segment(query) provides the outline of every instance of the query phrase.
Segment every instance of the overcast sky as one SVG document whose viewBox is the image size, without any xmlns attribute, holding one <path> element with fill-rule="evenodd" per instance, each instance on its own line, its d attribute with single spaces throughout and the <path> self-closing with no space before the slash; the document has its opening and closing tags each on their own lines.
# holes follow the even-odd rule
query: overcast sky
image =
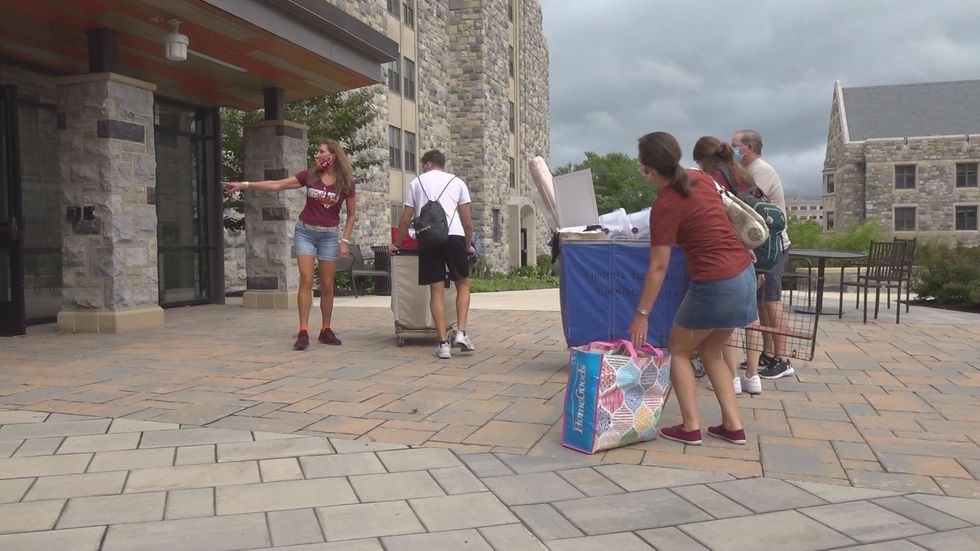
<svg viewBox="0 0 980 551">
<path fill-rule="evenodd" d="M 980 79 L 980 0 L 755 0 L 751 2 L 664 0 L 542 0 L 545 33 L 550 53 L 551 137 L 550 168 L 583 160 L 586 150 L 598 153 L 623 152 L 635 158 L 637 137 L 658 129 L 675 134 L 685 154 L 683 164 L 691 165 L 690 151 L 699 136 L 713 135 L 726 140 L 740 128 L 756 128 L 764 138 L 763 156 L 780 175 L 788 196 L 818 196 L 835 80 L 846 87 Z"/>
</svg>

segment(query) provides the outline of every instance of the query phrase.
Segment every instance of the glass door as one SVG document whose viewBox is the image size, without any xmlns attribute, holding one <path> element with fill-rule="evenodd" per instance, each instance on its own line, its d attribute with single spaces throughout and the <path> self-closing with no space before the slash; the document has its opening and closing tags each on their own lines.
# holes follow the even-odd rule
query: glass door
<svg viewBox="0 0 980 551">
<path fill-rule="evenodd" d="M 0 336 L 23 335 L 26 331 L 23 286 L 24 278 L 22 252 L 22 235 L 20 225 L 20 212 L 21 208 L 19 170 L 17 156 L 17 128 L 15 90 L 12 86 L 0 87 Z"/>
<path fill-rule="evenodd" d="M 223 299 L 223 285 L 216 283 L 217 276 L 222 276 L 221 270 L 216 264 L 223 261 L 219 256 L 222 250 L 214 231 L 215 217 L 214 201 L 220 196 L 214 168 L 212 111 L 158 100 L 155 106 L 155 140 L 157 167 L 156 203 L 158 220 L 159 302 L 162 307 L 216 302 L 216 294 L 221 293 Z M 220 215 L 216 223 L 221 224 Z"/>
</svg>

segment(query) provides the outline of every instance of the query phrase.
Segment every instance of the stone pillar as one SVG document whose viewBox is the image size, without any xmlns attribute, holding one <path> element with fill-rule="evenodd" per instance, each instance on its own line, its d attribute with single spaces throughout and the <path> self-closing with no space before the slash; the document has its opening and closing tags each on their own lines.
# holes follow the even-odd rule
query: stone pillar
<svg viewBox="0 0 980 551">
<path fill-rule="evenodd" d="M 68 332 L 112 333 L 151 329 L 164 325 L 164 313 L 158 303 L 157 217 L 153 202 L 156 166 L 154 141 L 153 84 L 111 73 L 94 73 L 58 79 L 58 141 L 62 195 L 61 213 L 78 213 L 78 221 L 62 218 L 63 308 L 57 319 L 59 329 Z"/>
<path fill-rule="evenodd" d="M 276 193 L 245 191 L 246 271 L 246 290 L 243 296 L 244 307 L 264 309 L 295 309 L 299 279 L 298 268 L 291 255 L 295 223 L 305 203 L 305 196 L 302 190 L 288 190 Z M 265 120 L 245 125 L 243 154 L 245 179 L 252 181 L 283 179 L 308 167 L 308 128 L 300 124 L 282 120 Z"/>
</svg>

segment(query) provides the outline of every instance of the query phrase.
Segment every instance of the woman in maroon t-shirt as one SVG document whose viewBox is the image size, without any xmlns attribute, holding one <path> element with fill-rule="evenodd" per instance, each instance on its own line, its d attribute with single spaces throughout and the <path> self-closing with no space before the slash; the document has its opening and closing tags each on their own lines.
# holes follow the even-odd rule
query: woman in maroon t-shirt
<svg viewBox="0 0 980 551">
<path fill-rule="evenodd" d="M 722 356 L 722 350 L 735 328 L 744 327 L 757 319 L 756 282 L 752 257 L 736 236 L 710 176 L 698 170 L 680 167 L 681 151 L 675 137 L 663 132 L 654 132 L 639 139 L 639 163 L 644 177 L 659 188 L 659 192 L 650 214 L 651 240 L 650 262 L 635 317 L 630 327 L 631 340 L 638 347 L 644 343 L 648 327 L 647 318 L 662 287 L 673 244 L 678 244 L 684 252 L 691 283 L 676 315 L 668 342 L 671 359 L 671 380 L 681 411 L 682 423 L 659 431 L 664 438 L 692 445 L 701 444 L 700 420 L 696 395 L 697 389 L 691 357 L 697 351 L 712 382 L 722 415 L 722 424 L 708 428 L 709 434 L 736 444 L 745 444 L 745 437 L 728 368 Z"/>
<path fill-rule="evenodd" d="M 312 302 L 312 291 L 315 260 L 319 263 L 321 297 L 322 325 L 318 341 L 325 344 L 340 345 L 340 341 L 330 327 L 333 307 L 334 274 L 338 257 L 342 259 L 349 257 L 349 240 L 354 228 L 356 209 L 355 187 L 352 167 L 341 145 L 333 139 L 319 140 L 313 168 L 284 179 L 253 182 L 225 182 L 224 186 L 230 191 L 251 189 L 274 192 L 306 187 L 306 204 L 300 215 L 295 229 L 293 251 L 296 256 L 300 274 L 299 289 L 297 298 L 300 328 L 293 348 L 303 351 L 309 344 L 308 326 Z M 340 210 L 346 204 L 346 222 L 341 236 L 339 229 Z"/>
</svg>

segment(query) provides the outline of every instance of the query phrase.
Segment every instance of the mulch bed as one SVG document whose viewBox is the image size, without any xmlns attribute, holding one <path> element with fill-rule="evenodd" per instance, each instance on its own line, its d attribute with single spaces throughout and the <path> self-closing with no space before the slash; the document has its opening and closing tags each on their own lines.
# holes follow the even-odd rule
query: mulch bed
<svg viewBox="0 0 980 551">
<path fill-rule="evenodd" d="M 914 306 L 920 306 L 954 311 L 980 314 L 980 303 L 976 304 L 946 304 L 938 303 L 933 300 L 913 300 L 908 303 Z"/>
</svg>

